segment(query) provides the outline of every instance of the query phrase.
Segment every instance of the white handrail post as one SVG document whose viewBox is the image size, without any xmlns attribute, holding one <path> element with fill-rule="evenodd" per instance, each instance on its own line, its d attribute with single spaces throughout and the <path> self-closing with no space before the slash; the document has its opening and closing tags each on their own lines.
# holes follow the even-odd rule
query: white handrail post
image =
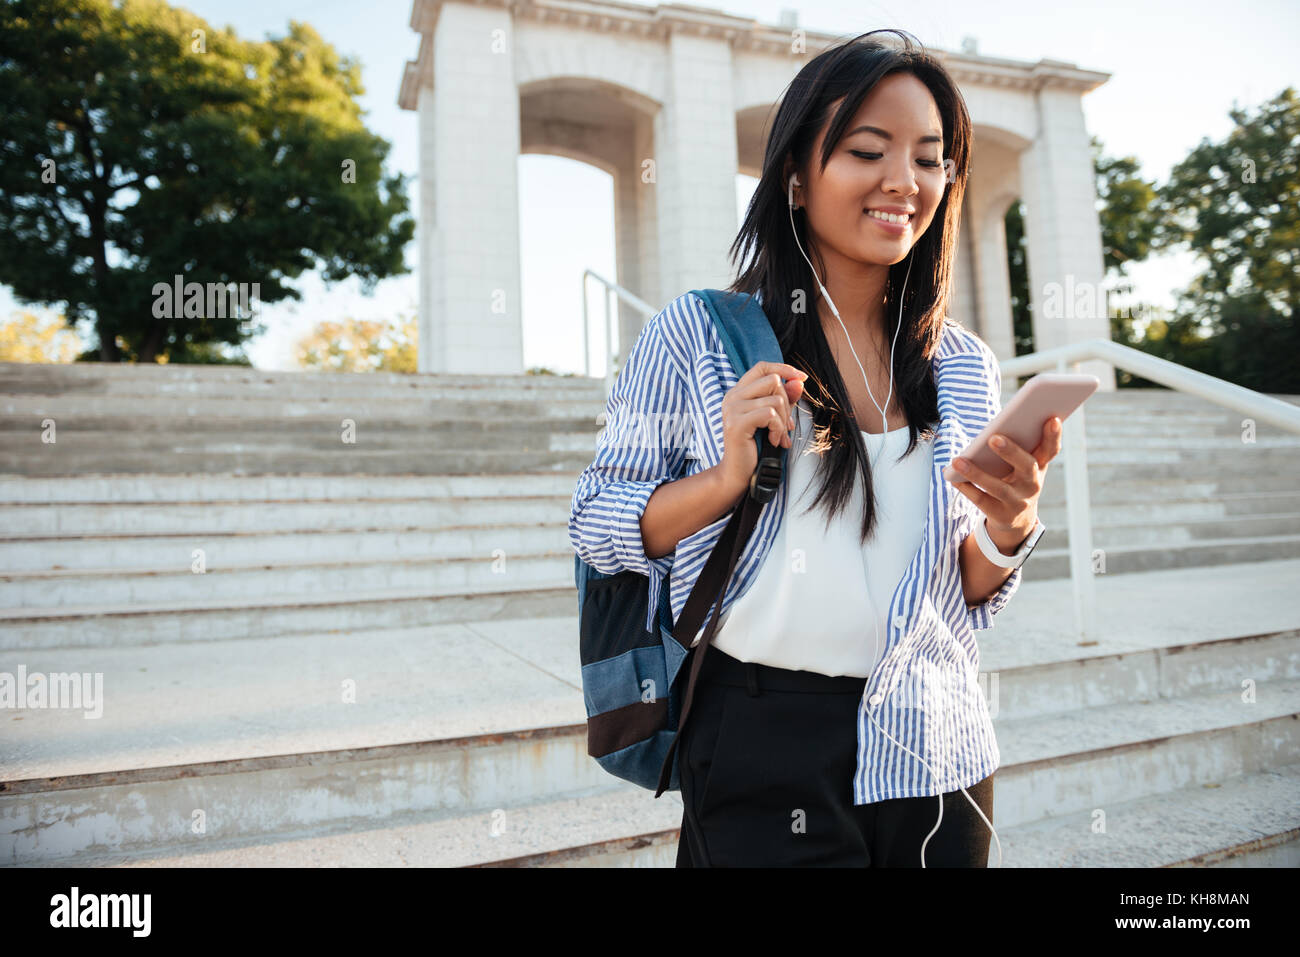
<svg viewBox="0 0 1300 957">
<path fill-rule="evenodd" d="M 1095 593 L 1095 580 L 1093 574 L 1089 486 L 1086 455 L 1085 409 L 1081 406 L 1063 422 L 1063 442 L 1069 551 L 1075 627 L 1079 645 L 1097 645 Z M 1067 362 L 1060 360 L 1057 365 L 1058 371 L 1067 372 Z M 1069 363 L 1069 369 L 1078 371 L 1078 362 Z"/>
<path fill-rule="evenodd" d="M 606 360 L 605 393 L 608 396 L 612 390 L 614 378 L 613 323 L 613 312 L 614 292 L 612 288 L 606 287 L 605 325 L 606 343 Z"/>
<path fill-rule="evenodd" d="M 607 399 L 612 389 L 617 356 L 614 349 L 614 330 L 616 311 L 620 301 L 646 319 L 651 318 L 657 311 L 647 303 L 623 287 L 588 268 L 583 272 L 583 317 L 584 347 L 586 351 L 585 366 L 590 378 L 589 315 L 586 293 L 588 276 L 602 284 L 606 292 L 605 323 L 606 332 L 605 345 L 606 358 L 605 391 Z M 620 338 L 619 346 L 623 345 Z"/>
<path fill-rule="evenodd" d="M 589 327 L 589 314 L 587 296 L 589 270 L 584 270 L 582 278 L 582 317 L 584 352 L 584 375 L 590 378 L 590 364 Z"/>
</svg>

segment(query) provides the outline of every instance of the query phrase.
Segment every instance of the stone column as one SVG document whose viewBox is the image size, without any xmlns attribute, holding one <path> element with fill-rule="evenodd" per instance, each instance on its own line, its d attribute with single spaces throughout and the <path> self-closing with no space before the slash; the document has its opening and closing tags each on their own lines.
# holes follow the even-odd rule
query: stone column
<svg viewBox="0 0 1300 957">
<path fill-rule="evenodd" d="M 523 371 L 517 165 L 520 148 L 519 98 L 513 72 L 513 28 L 510 10 L 446 1 L 441 5 L 433 38 L 433 88 L 422 90 L 419 100 L 421 145 L 420 208 L 421 298 L 419 368 L 421 372 L 517 374 Z"/>
<path fill-rule="evenodd" d="M 725 286 L 734 275 L 727 253 L 737 231 L 735 189 L 737 162 L 736 121 L 732 89 L 732 58 L 727 41 L 673 33 L 668 40 L 666 102 L 655 123 L 655 171 L 658 221 L 659 285 L 651 304 L 659 307 L 692 288 Z"/>
<path fill-rule="evenodd" d="M 1036 349 L 1043 350 L 1089 338 L 1109 339 L 1109 326 L 1102 289 L 1103 263 L 1090 145 L 1078 92 L 1048 88 L 1039 89 L 1035 101 L 1040 132 L 1021 156 L 1022 197 L 1025 205 L 1027 260 Z M 1114 389 L 1114 375 L 1111 366 L 1098 360 L 1082 363 L 1079 370 L 1099 377 L 1103 389 Z"/>
</svg>

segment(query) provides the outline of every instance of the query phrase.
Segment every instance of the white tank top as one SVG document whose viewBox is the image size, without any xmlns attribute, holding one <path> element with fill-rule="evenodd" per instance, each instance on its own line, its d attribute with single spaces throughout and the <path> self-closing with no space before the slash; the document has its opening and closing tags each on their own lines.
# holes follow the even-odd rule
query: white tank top
<svg viewBox="0 0 1300 957">
<path fill-rule="evenodd" d="M 822 455 L 808 450 L 812 437 L 811 412 L 802 401 L 795 406 L 796 436 L 786 458 L 790 484 L 785 517 L 755 580 L 720 617 L 712 644 L 739 660 L 836 676 L 869 677 L 881 656 L 888 627 L 887 615 L 894 591 L 921 544 L 927 519 L 933 457 L 933 437 L 919 437 L 916 449 L 901 461 L 895 461 L 907 446 L 908 427 L 887 432 L 883 435 L 862 432 L 871 464 L 877 521 L 866 543 L 859 541 L 864 489 L 859 477 L 846 508 L 828 523 L 824 503 L 810 510 L 821 480 L 815 476 Z"/>
</svg>

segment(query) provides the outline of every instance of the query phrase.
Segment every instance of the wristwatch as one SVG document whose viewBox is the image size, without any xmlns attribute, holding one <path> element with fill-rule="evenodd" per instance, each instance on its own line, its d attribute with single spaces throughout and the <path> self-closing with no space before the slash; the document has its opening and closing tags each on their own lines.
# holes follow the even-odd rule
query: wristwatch
<svg viewBox="0 0 1300 957">
<path fill-rule="evenodd" d="M 988 534 L 985 518 L 977 524 L 975 532 L 976 540 L 983 555 L 991 562 L 1000 567 L 1013 569 L 1022 565 L 1034 548 L 1046 529 L 1041 520 L 1036 519 L 1035 525 L 1028 536 L 1013 555 L 1003 554 Z"/>
</svg>

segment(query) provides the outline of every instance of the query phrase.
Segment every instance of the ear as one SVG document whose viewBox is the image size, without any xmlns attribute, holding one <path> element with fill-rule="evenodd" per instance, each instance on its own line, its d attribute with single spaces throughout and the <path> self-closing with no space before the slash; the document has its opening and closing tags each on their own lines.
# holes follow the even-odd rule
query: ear
<svg viewBox="0 0 1300 957">
<path fill-rule="evenodd" d="M 781 182 L 783 193 L 789 191 L 791 177 L 798 175 L 798 171 L 794 163 L 792 158 L 787 158 L 783 168 L 783 173 Z M 797 189 L 803 186 L 803 178 L 800 176 L 795 187 Z"/>
</svg>

